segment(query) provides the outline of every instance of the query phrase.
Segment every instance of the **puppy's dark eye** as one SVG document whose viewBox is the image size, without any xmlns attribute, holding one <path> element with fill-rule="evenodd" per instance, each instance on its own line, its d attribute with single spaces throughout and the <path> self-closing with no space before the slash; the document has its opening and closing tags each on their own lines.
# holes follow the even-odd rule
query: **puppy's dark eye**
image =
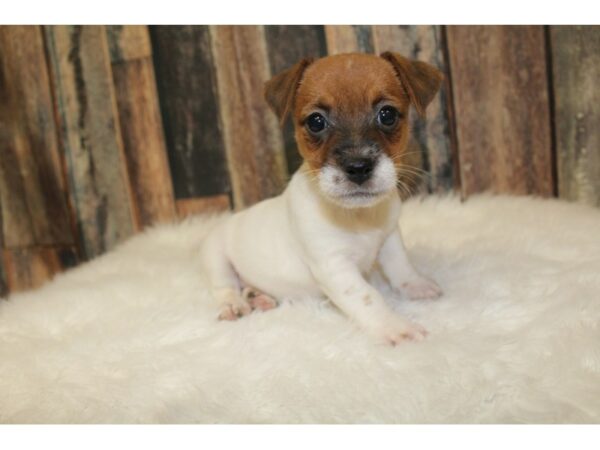
<svg viewBox="0 0 600 450">
<path fill-rule="evenodd" d="M 327 125 L 327 121 L 323 115 L 319 113 L 313 113 L 308 117 L 306 121 L 306 125 L 311 132 L 316 134 L 319 133 L 325 129 Z"/>
<path fill-rule="evenodd" d="M 393 126 L 397 123 L 399 116 L 399 112 L 394 108 L 390 106 L 384 106 L 379 110 L 378 115 L 378 122 L 385 127 L 389 128 Z"/>
</svg>

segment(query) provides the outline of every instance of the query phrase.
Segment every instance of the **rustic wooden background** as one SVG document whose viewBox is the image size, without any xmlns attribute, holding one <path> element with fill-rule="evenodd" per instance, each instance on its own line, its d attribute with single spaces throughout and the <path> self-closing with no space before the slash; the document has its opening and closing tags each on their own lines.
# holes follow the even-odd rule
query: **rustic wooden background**
<svg viewBox="0 0 600 450">
<path fill-rule="evenodd" d="M 371 52 L 394 51 L 432 63 L 446 73 L 446 85 L 430 107 L 427 120 L 413 119 L 415 144 L 421 151 L 419 164 L 428 173 L 415 191 L 444 192 L 456 189 L 464 197 L 479 191 L 555 196 L 600 207 L 600 27 L 556 26 L 13 26 L 1 26 L 0 41 L 0 295 L 36 286 L 56 273 L 102 253 L 146 226 L 200 212 L 244 207 L 280 192 L 299 163 L 290 123 L 281 131 L 262 98 L 263 81 L 303 57 L 355 51 Z"/>
</svg>

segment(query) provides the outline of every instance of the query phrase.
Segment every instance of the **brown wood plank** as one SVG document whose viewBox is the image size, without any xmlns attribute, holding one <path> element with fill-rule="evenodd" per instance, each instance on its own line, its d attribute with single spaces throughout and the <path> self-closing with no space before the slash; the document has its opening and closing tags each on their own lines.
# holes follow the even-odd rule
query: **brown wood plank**
<svg viewBox="0 0 600 450">
<path fill-rule="evenodd" d="M 600 78 L 600 26 L 551 26 L 550 30 L 552 54 L 557 154 L 558 192 L 560 197 L 600 207 L 600 90 L 598 86 Z"/>
<path fill-rule="evenodd" d="M 272 76 L 290 67 L 304 57 L 311 57 L 318 58 L 326 55 L 327 51 L 323 26 L 309 25 L 304 26 L 276 25 L 264 26 L 270 66 Z M 296 145 L 292 121 L 288 119 L 284 125 L 283 130 L 284 145 L 288 168 L 290 174 L 296 171 L 303 162 Z"/>
<path fill-rule="evenodd" d="M 2 217 L 2 230 L 4 246 L 9 247 L 39 244 L 72 244 L 74 240 L 57 140 L 50 89 L 41 30 L 36 26 L 2 26 L 0 30 L 0 205 Z"/>
<path fill-rule="evenodd" d="M 501 193 L 553 195 L 553 185 L 551 136 L 544 29 L 540 26 L 448 26 L 447 33 L 461 173 L 462 195 L 488 190 Z"/>
<path fill-rule="evenodd" d="M 131 204 L 131 195 L 118 117 L 106 34 L 104 26 L 46 26 L 45 30 L 61 133 L 66 155 L 67 168 L 72 188 L 73 203 L 76 208 L 78 224 L 86 256 L 92 257 L 112 247 L 134 232 L 134 220 Z"/>
<path fill-rule="evenodd" d="M 174 191 L 177 199 L 219 195 L 230 191 L 225 151 L 220 122 L 213 60 L 208 26 L 152 26 L 150 29 L 156 78 Z"/>
<path fill-rule="evenodd" d="M 416 145 L 414 149 L 421 158 L 411 159 L 412 154 L 406 157 L 406 164 L 412 164 L 426 171 L 429 175 L 423 175 L 422 180 L 429 192 L 443 192 L 452 190 L 455 184 L 455 178 L 453 174 L 451 145 L 449 135 L 449 126 L 446 114 L 447 108 L 447 98 L 446 87 L 444 84 L 441 90 L 428 107 L 426 119 L 421 118 L 412 110 L 411 115 L 411 124 L 412 136 Z M 379 54 L 388 51 L 397 52 L 411 59 L 427 62 L 444 72 L 446 72 L 441 41 L 441 27 L 424 25 L 414 26 L 399 26 L 373 26 L 373 39 L 375 52 Z M 413 176 L 418 179 L 418 175 Z"/>
<path fill-rule="evenodd" d="M 8 287 L 6 277 L 6 273 L 4 267 L 4 258 L 0 258 L 0 301 L 5 299 L 8 294 Z"/>
<path fill-rule="evenodd" d="M 259 26 L 210 26 L 218 84 L 221 120 L 232 186 L 234 207 L 239 209 L 280 193 L 284 188 L 287 178 L 287 171 L 281 133 L 276 116 L 271 113 L 263 97 L 263 83 L 270 78 L 270 74 L 263 27 Z"/>
<path fill-rule="evenodd" d="M 373 53 L 374 49 L 373 36 L 371 26 L 365 25 L 325 25 L 325 31 L 328 53 L 333 54 L 357 52 Z"/>
<path fill-rule="evenodd" d="M 110 26 L 108 35 L 109 47 L 122 49 L 111 53 L 113 60 L 112 70 L 122 135 L 133 199 L 138 228 L 175 219 L 175 210 L 174 197 L 158 101 L 154 73 L 150 51 L 150 39 L 146 27 L 129 26 L 121 27 Z"/>
<path fill-rule="evenodd" d="M 33 247 L 27 248 L 3 249 L 2 256 L 6 274 L 8 288 L 11 293 L 18 292 L 39 287 L 49 280 L 56 274 L 77 264 L 76 250 L 72 247 Z"/>
<path fill-rule="evenodd" d="M 150 39 L 147 26 L 135 25 L 113 25 L 105 27 L 109 44 L 109 50 L 112 64 L 137 59 L 151 57 L 152 53 Z"/>
<path fill-rule="evenodd" d="M 176 202 L 178 214 L 179 218 L 184 218 L 193 215 L 205 213 L 211 213 L 225 211 L 230 209 L 230 201 L 228 195 L 220 195 L 216 196 L 190 199 L 181 199 Z"/>
</svg>

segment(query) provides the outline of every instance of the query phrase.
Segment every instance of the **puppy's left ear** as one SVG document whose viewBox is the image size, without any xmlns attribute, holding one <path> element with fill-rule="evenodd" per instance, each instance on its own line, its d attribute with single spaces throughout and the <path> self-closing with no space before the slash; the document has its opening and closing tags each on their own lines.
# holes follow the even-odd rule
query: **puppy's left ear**
<svg viewBox="0 0 600 450">
<path fill-rule="evenodd" d="M 439 89 L 443 78 L 443 73 L 431 65 L 420 61 L 412 61 L 396 53 L 390 52 L 381 53 L 382 58 L 390 62 L 394 68 L 399 79 L 407 92 L 411 102 L 415 107 L 420 116 L 424 116 L 426 107 L 431 101 Z"/>
<path fill-rule="evenodd" d="M 265 98 L 267 102 L 280 119 L 280 123 L 283 124 L 292 108 L 296 92 L 306 68 L 313 62 L 314 58 L 304 58 L 293 66 L 275 76 L 270 80 L 265 83 L 264 92 Z"/>
</svg>

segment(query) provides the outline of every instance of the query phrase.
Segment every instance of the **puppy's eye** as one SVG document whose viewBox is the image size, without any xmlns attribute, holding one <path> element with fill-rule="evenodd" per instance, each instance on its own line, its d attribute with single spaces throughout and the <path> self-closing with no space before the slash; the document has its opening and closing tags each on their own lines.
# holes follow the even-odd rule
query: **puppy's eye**
<svg viewBox="0 0 600 450">
<path fill-rule="evenodd" d="M 317 134 L 324 130 L 327 125 L 327 121 L 323 115 L 319 113 L 313 113 L 307 118 L 306 123 L 307 128 L 313 133 Z"/>
<path fill-rule="evenodd" d="M 397 122 L 399 118 L 399 113 L 394 107 L 388 106 L 384 106 L 379 110 L 377 118 L 379 123 L 383 126 L 387 128 L 394 126 Z"/>
</svg>

